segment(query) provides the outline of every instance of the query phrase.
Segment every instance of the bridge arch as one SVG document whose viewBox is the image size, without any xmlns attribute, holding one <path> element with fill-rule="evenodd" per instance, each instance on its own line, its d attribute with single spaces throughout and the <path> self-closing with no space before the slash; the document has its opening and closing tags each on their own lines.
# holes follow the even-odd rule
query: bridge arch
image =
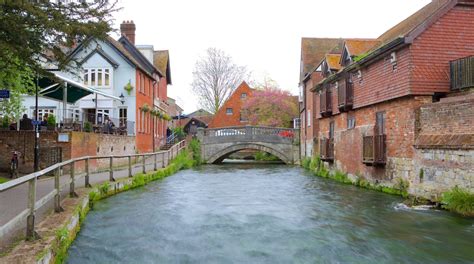
<svg viewBox="0 0 474 264">
<path fill-rule="evenodd" d="M 269 153 L 277 157 L 282 161 L 287 164 L 291 164 L 293 160 L 285 154 L 277 150 L 270 145 L 265 144 L 251 143 L 237 143 L 239 144 L 234 144 L 219 150 L 210 156 L 206 163 L 219 163 L 223 161 L 226 157 L 233 153 L 246 149 L 250 149 L 262 151 Z"/>
</svg>

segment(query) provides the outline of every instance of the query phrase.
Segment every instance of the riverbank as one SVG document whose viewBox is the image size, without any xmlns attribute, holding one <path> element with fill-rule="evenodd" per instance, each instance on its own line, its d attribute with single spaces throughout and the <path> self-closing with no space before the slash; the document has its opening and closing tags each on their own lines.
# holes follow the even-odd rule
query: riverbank
<svg viewBox="0 0 474 264">
<path fill-rule="evenodd" d="M 0 263 L 62 263 L 66 258 L 68 248 L 74 240 L 89 210 L 93 208 L 95 202 L 125 191 L 145 185 L 152 181 L 159 180 L 174 174 L 182 169 L 187 169 L 196 164 L 188 150 L 184 150 L 173 159 L 167 167 L 162 169 L 144 174 L 140 173 L 135 175 L 131 178 L 119 180 L 115 182 L 106 182 L 93 186 L 92 189 L 86 188 L 77 189 L 78 198 L 66 198 L 62 203 L 63 212 L 59 213 L 53 213 L 38 225 L 37 231 L 39 239 L 32 241 L 20 241 L 14 245 L 14 247 L 0 258 Z"/>
<path fill-rule="evenodd" d="M 325 166 L 323 161 L 321 161 L 317 156 L 311 159 L 307 158 L 300 163 L 302 167 L 310 171 L 315 175 L 320 177 L 329 178 L 342 183 L 352 185 L 363 188 L 401 196 L 406 199 L 404 203 L 409 206 L 424 205 L 429 205 L 434 208 L 443 209 L 459 214 L 466 217 L 474 217 L 474 194 L 456 186 L 456 187 L 446 192 L 442 193 L 438 200 L 430 200 L 412 195 L 409 192 L 409 182 L 400 178 L 397 183 L 390 186 L 382 184 L 377 181 L 373 182 L 361 176 L 352 176 L 337 170 L 331 170 Z"/>
</svg>

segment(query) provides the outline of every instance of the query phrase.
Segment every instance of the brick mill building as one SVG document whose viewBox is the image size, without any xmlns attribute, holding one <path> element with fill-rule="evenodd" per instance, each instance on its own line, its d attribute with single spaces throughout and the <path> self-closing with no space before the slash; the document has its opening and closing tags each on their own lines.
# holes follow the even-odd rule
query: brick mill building
<svg viewBox="0 0 474 264">
<path fill-rule="evenodd" d="M 438 193 L 458 185 L 474 191 L 474 109 L 474 57 L 474 30 L 474 1 L 452 0 L 435 0 L 376 39 L 302 39 L 301 93 L 301 128 L 302 156 L 318 155 L 334 170 L 346 172 L 353 178 L 361 177 L 371 181 L 393 186 L 403 181 L 409 182 L 409 193 L 436 200 Z M 310 59 L 306 58 L 308 41 L 315 45 Z M 332 48 L 324 45 L 333 42 Z"/>
<path fill-rule="evenodd" d="M 222 106 L 214 116 L 208 126 L 210 128 L 215 128 L 237 126 L 248 125 L 248 117 L 245 112 L 242 108 L 244 102 L 248 97 L 252 95 L 253 89 L 249 87 L 246 82 L 242 82 L 233 93 Z"/>
</svg>

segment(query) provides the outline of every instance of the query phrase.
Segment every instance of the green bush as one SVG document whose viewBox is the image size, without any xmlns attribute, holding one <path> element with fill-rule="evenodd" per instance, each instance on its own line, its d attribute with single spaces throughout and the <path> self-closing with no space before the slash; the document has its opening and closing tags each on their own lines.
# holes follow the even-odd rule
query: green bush
<svg viewBox="0 0 474 264">
<path fill-rule="evenodd" d="M 9 120 L 8 116 L 4 116 L 2 119 L 1 126 L 3 128 L 8 128 L 10 123 Z"/>
<path fill-rule="evenodd" d="M 183 127 L 175 127 L 177 128 L 173 128 L 172 131 L 176 136 L 176 137 L 180 138 L 184 138 L 186 135 L 184 131 Z"/>
<path fill-rule="evenodd" d="M 47 118 L 47 125 L 53 127 L 56 125 L 56 119 L 54 115 L 50 114 L 49 114 Z"/>
<path fill-rule="evenodd" d="M 257 151 L 254 156 L 255 160 L 260 161 L 278 161 L 281 160 L 277 157 L 269 153 L 268 153 L 261 151 Z"/>
<path fill-rule="evenodd" d="M 109 189 L 110 189 L 110 185 L 109 182 L 107 182 L 103 183 L 103 184 L 98 187 L 100 188 L 98 188 L 101 195 L 101 196 L 105 196 L 108 195 Z"/>
<path fill-rule="evenodd" d="M 84 129 L 83 127 L 84 132 L 92 132 L 92 124 L 90 122 L 86 121 L 85 123 L 84 121 Z"/>
<path fill-rule="evenodd" d="M 310 167 L 311 159 L 307 157 L 305 157 L 302 161 L 301 163 L 302 165 L 305 169 L 309 169 Z"/>
<path fill-rule="evenodd" d="M 201 149 L 201 144 L 199 140 L 195 138 L 193 138 L 189 144 L 189 148 L 191 151 L 193 156 L 194 164 L 195 165 L 200 165 L 202 164 Z"/>
<path fill-rule="evenodd" d="M 442 198 L 441 201 L 443 208 L 460 214 L 465 216 L 469 216 L 474 217 L 474 193 L 470 193 L 469 191 L 462 189 L 457 186 L 451 190 L 442 194 Z"/>
</svg>

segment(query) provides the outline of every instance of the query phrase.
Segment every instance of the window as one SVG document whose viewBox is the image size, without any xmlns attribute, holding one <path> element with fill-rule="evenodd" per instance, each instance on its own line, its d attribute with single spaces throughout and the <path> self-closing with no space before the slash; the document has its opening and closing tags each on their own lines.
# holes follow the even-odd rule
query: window
<svg viewBox="0 0 474 264">
<path fill-rule="evenodd" d="M 293 128 L 295 129 L 299 129 L 301 125 L 301 119 L 299 118 L 295 118 L 293 121 Z"/>
<path fill-rule="evenodd" d="M 232 115 L 233 113 L 233 109 L 231 108 L 227 108 L 226 111 L 227 116 L 228 115 Z"/>
<path fill-rule="evenodd" d="M 110 117 L 110 110 L 108 109 L 98 109 L 97 112 L 97 120 L 99 124 L 101 124 L 105 121 L 105 117 Z"/>
<path fill-rule="evenodd" d="M 385 133 L 385 128 L 386 116 L 385 112 L 378 112 L 376 113 L 376 117 L 375 134 L 378 135 L 384 135 Z"/>
<path fill-rule="evenodd" d="M 119 125 L 122 126 L 127 126 L 127 109 L 125 108 L 120 108 L 119 111 Z"/>
<path fill-rule="evenodd" d="M 355 126 L 355 117 L 353 116 L 348 116 L 347 121 L 347 129 L 353 129 Z"/>
<path fill-rule="evenodd" d="M 311 112 L 309 111 L 307 111 L 307 126 L 310 127 L 311 125 Z"/>
<path fill-rule="evenodd" d="M 247 97 L 247 93 L 242 93 L 241 95 L 241 99 L 246 99 Z"/>
<path fill-rule="evenodd" d="M 43 120 L 44 115 L 46 114 L 50 115 L 55 115 L 55 108 L 39 108 L 38 111 L 38 120 Z M 30 117 L 33 119 L 35 118 L 35 110 L 36 109 L 32 108 L 32 113 Z"/>
<path fill-rule="evenodd" d="M 332 121 L 330 122 L 329 131 L 329 137 L 330 139 L 334 138 L 334 135 L 335 125 L 334 121 Z"/>
<path fill-rule="evenodd" d="M 86 85 L 94 87 L 102 88 L 106 88 L 110 87 L 111 79 L 111 70 L 106 68 L 90 68 L 84 70 L 83 79 L 83 83 Z"/>
</svg>

